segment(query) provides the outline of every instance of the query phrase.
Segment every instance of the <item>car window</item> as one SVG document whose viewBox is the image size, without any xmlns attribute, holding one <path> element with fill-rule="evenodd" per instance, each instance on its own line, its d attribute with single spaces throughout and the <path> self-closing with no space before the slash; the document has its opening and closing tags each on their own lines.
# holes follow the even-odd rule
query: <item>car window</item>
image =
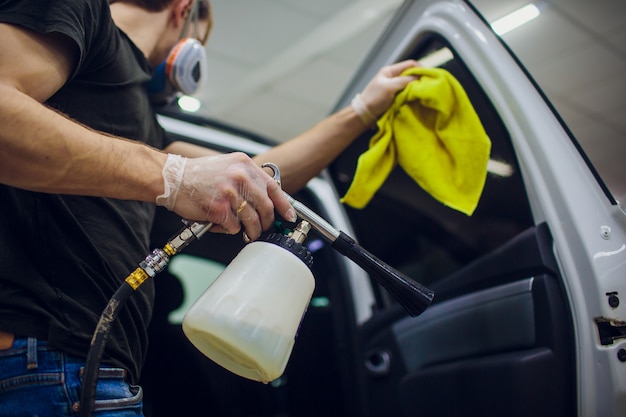
<svg viewBox="0 0 626 417">
<path fill-rule="evenodd" d="M 448 70 L 462 85 L 475 109 L 492 143 L 491 155 L 485 187 L 477 208 L 471 217 L 443 205 L 428 194 L 398 166 L 394 170 L 366 208 L 360 210 L 347 208 L 354 225 L 359 241 L 382 259 L 416 280 L 428 286 L 497 248 L 531 226 L 533 222 L 523 182 L 509 134 L 490 101 L 461 59 L 443 39 L 432 33 L 424 37 L 410 56 Z M 338 159 L 331 169 L 335 177 L 340 179 L 338 186 L 339 193 L 345 193 L 352 179 L 358 156 L 367 149 L 372 132 L 362 137 Z"/>
</svg>

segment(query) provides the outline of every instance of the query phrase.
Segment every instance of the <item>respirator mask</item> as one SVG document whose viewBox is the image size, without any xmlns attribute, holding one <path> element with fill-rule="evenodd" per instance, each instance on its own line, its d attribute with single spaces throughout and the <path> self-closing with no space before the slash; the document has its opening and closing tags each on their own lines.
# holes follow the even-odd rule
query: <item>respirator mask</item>
<svg viewBox="0 0 626 417">
<path fill-rule="evenodd" d="M 180 93 L 184 95 L 191 95 L 197 92 L 203 80 L 207 75 L 206 53 L 203 44 L 197 40 L 198 28 L 198 2 L 194 1 L 188 15 L 179 41 L 167 56 L 166 60 L 161 63 L 154 69 L 152 78 L 146 85 L 152 103 L 159 105 L 171 103 Z M 187 37 L 190 24 L 194 27 L 193 37 Z"/>
</svg>

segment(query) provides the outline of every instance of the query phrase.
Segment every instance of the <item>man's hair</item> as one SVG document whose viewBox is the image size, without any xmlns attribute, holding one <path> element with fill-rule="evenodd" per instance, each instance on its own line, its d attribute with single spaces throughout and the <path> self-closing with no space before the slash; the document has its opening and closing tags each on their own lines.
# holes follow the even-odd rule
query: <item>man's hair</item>
<svg viewBox="0 0 626 417">
<path fill-rule="evenodd" d="M 118 3 L 123 3 L 132 4 L 142 8 L 153 12 L 157 12 L 161 11 L 171 4 L 173 0 L 109 0 L 109 4 Z M 199 19 L 204 20 L 211 17 L 210 14 L 210 5 L 209 0 L 196 0 L 198 7 Z"/>
</svg>

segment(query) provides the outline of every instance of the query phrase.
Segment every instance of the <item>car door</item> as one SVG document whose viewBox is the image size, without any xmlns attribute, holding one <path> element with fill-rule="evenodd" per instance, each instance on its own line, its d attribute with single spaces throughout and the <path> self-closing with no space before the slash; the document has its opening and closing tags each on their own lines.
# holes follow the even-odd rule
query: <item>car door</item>
<svg viewBox="0 0 626 417">
<path fill-rule="evenodd" d="M 435 302 L 419 317 L 409 317 L 382 288 L 376 291 L 377 308 L 370 318 L 356 325 L 359 364 L 354 367 L 355 402 L 351 416 L 617 416 L 626 413 L 624 308 L 618 297 L 626 291 L 624 246 L 626 226 L 624 215 L 558 115 L 527 72 L 471 5 L 463 1 L 426 0 L 405 2 L 337 105 L 346 106 L 381 66 L 409 58 L 447 70 L 462 84 L 493 143 L 485 188 L 476 212 L 470 217 L 443 206 L 426 193 L 397 166 L 365 209 L 346 209 L 360 243 L 399 270 L 435 290 Z M 358 157 L 367 149 L 374 131 L 364 134 L 328 168 L 340 197 L 352 182 Z"/>
</svg>

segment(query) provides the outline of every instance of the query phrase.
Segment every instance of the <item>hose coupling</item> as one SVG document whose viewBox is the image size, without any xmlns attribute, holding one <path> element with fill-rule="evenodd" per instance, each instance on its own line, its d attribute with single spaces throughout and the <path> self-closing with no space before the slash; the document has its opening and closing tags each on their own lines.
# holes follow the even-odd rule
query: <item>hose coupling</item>
<svg viewBox="0 0 626 417">
<path fill-rule="evenodd" d="M 148 275 L 148 276 L 152 278 L 158 273 L 164 270 L 169 262 L 170 258 L 163 249 L 155 249 L 152 253 L 145 258 L 139 265 Z"/>
</svg>

